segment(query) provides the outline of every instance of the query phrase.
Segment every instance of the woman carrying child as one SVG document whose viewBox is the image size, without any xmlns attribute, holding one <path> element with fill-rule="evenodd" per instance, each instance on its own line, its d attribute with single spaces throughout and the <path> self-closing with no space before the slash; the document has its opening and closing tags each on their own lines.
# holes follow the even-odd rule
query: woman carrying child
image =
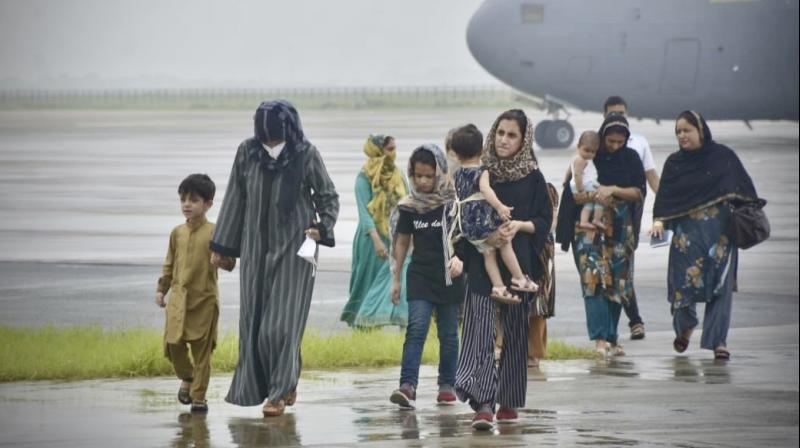
<svg viewBox="0 0 800 448">
<path fill-rule="evenodd" d="M 637 246 L 639 229 L 636 222 L 636 208 L 642 206 L 646 181 L 641 161 L 636 152 L 626 146 L 630 134 L 627 121 L 622 115 L 608 115 L 600 130 L 600 147 L 594 159 L 600 185 L 593 193 L 584 191 L 573 196 L 570 189 L 565 188 L 559 218 L 559 240 L 565 250 L 571 244 L 582 287 L 589 339 L 594 341 L 597 352 L 602 356 L 611 355 L 621 356 L 625 354 L 618 342 L 617 328 L 623 303 L 635 294 L 632 276 L 633 264 L 633 254 Z M 568 208 L 596 201 L 603 204 L 607 221 L 604 230 L 582 228 L 573 214 L 566 212 Z"/>
<path fill-rule="evenodd" d="M 497 421 L 501 423 L 513 422 L 518 419 L 517 409 L 525 406 L 527 383 L 527 342 L 531 293 L 520 292 L 520 304 L 514 305 L 499 303 L 491 298 L 492 285 L 481 254 L 468 241 L 459 241 L 459 250 L 464 252 L 465 267 L 468 274 L 468 292 L 465 303 L 462 347 L 456 379 L 456 391 L 461 401 L 468 401 L 475 412 L 472 425 L 474 429 L 487 430 L 494 426 L 495 409 L 498 404 Z M 523 111 L 514 109 L 504 112 L 496 120 L 486 138 L 482 160 L 490 175 L 491 184 L 499 200 L 511 209 L 511 219 L 500 226 L 486 242 L 498 247 L 510 241 L 523 273 L 536 281 L 542 278 L 544 270 L 537 255 L 544 247 L 552 222 L 552 210 L 544 177 L 540 171 L 533 150 L 533 125 Z M 494 360 L 495 330 L 495 307 L 500 307 L 504 346 L 498 364 Z M 501 273 L 506 280 L 511 276 L 504 268 Z"/>
<path fill-rule="evenodd" d="M 503 223 L 511 219 L 512 209 L 501 202 L 490 185 L 490 174 L 486 167 L 481 164 L 482 142 L 483 138 L 479 130 L 471 123 L 455 131 L 450 144 L 461 166 L 453 175 L 460 206 L 457 223 L 461 236 L 471 243 L 483 256 L 485 269 L 492 283 L 492 290 L 490 297 L 500 302 L 510 304 L 517 304 L 521 301 L 518 296 L 509 292 L 502 278 L 496 254 L 499 250 L 503 262 L 511 274 L 510 284 L 512 290 L 520 292 L 536 292 L 538 287 L 528 276 L 523 273 L 511 243 L 507 242 L 497 249 L 486 243 L 486 239 Z"/>
</svg>

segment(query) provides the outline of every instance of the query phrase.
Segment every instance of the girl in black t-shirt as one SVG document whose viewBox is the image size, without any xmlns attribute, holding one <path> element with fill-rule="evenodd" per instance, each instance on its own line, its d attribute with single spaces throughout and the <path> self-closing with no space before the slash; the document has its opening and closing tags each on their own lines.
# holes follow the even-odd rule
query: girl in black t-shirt
<svg viewBox="0 0 800 448">
<path fill-rule="evenodd" d="M 457 400 L 453 387 L 456 372 L 458 352 L 458 337 L 457 328 L 460 303 L 464 293 L 460 278 L 462 263 L 457 256 L 450 256 L 449 231 L 451 224 L 449 215 L 455 199 L 455 190 L 447 171 L 447 161 L 441 149 L 432 143 L 414 149 L 409 160 L 408 173 L 412 193 L 400 201 L 394 221 L 392 254 L 393 264 L 392 302 L 398 303 L 401 295 L 401 270 L 394 268 L 402 265 L 412 241 L 414 246 L 407 274 L 407 295 L 409 315 L 403 351 L 400 382 L 400 387 L 391 394 L 390 401 L 404 408 L 415 408 L 416 392 L 421 358 L 433 311 L 436 310 L 440 355 L 437 402 L 441 404 L 453 404 Z"/>
</svg>

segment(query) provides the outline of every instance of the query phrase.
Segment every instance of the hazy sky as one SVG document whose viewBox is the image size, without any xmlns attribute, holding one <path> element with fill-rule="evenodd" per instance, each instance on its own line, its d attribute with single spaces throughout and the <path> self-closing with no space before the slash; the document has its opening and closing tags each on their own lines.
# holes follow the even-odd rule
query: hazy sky
<svg viewBox="0 0 800 448">
<path fill-rule="evenodd" d="M 259 1 L 165 0 L 0 0 L 0 88 L 121 88 L 226 86 L 231 87 L 313 86 L 494 85 L 499 84 L 474 61 L 466 45 L 466 28 L 469 18 L 483 0 L 263 0 Z"/>
</svg>

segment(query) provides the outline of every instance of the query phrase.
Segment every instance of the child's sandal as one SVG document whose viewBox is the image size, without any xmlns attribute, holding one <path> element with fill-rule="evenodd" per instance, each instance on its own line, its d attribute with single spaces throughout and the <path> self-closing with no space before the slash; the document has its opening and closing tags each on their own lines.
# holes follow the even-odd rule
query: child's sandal
<svg viewBox="0 0 800 448">
<path fill-rule="evenodd" d="M 192 399 L 190 395 L 191 381 L 186 381 L 182 381 L 182 382 L 177 395 L 178 401 L 183 404 L 188 405 L 192 404 Z"/>
<path fill-rule="evenodd" d="M 501 303 L 512 305 L 516 305 L 520 303 L 521 299 L 517 296 L 509 292 L 506 287 L 493 287 L 490 297 L 495 300 Z"/>
<path fill-rule="evenodd" d="M 203 413 L 208 412 L 208 406 L 206 401 L 205 400 L 199 401 L 201 400 L 195 400 L 191 402 L 191 412 L 199 413 Z"/>
<path fill-rule="evenodd" d="M 538 291 L 538 285 L 534 282 L 526 275 L 524 278 L 520 279 L 511 278 L 511 285 L 512 283 L 511 289 L 518 291 L 525 292 L 529 292 L 534 293 Z"/>
</svg>

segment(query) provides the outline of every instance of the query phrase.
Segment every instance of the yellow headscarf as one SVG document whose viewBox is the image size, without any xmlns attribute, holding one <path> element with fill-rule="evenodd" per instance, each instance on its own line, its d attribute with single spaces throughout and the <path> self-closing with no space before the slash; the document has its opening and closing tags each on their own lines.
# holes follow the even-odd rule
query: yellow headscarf
<svg viewBox="0 0 800 448">
<path fill-rule="evenodd" d="M 384 156 L 383 148 L 388 136 L 378 134 L 370 134 L 364 145 L 364 152 L 369 158 L 362 169 L 370 183 L 372 190 L 372 200 L 368 203 L 367 208 L 375 223 L 377 231 L 385 237 L 389 237 L 389 217 L 400 198 L 406 196 L 408 192 L 400 171 L 395 165 L 396 152 Z"/>
</svg>

